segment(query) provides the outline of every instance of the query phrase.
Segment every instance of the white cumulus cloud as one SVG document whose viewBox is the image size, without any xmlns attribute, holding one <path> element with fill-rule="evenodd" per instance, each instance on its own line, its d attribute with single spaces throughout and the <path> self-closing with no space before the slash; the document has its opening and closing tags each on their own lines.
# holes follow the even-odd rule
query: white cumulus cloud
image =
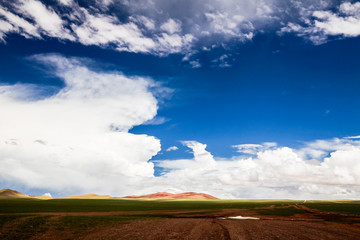
<svg viewBox="0 0 360 240">
<path fill-rule="evenodd" d="M 206 192 L 219 197 L 230 198 L 278 198 L 311 199 L 358 198 L 360 191 L 360 141 L 334 138 L 327 140 L 319 140 L 303 144 L 306 146 L 296 149 L 285 147 L 279 147 L 274 143 L 234 145 L 240 152 L 253 154 L 251 157 L 243 156 L 236 156 L 229 158 L 216 158 L 205 149 L 206 145 L 193 141 L 183 143 L 194 151 L 194 159 L 162 160 L 154 163 L 168 170 L 157 181 L 163 181 L 162 187 L 170 187 L 179 191 L 195 191 Z M 312 151 L 320 151 L 326 154 L 310 154 Z"/>
<path fill-rule="evenodd" d="M 48 8 L 43 4 L 39 1 L 33 0 L 21 0 L 19 5 L 17 7 L 19 12 L 21 12 L 24 16 L 32 18 L 35 22 L 38 27 L 44 31 L 48 36 L 63 39 L 75 39 L 70 34 L 68 30 L 64 28 L 63 24 L 63 20 L 61 18 L 52 8 Z"/>
<path fill-rule="evenodd" d="M 75 3 L 74 2 L 73 0 L 58 0 L 59 4 L 66 5 L 64 6 L 69 6 Z"/>
<path fill-rule="evenodd" d="M 52 3 L 47 3 L 37 0 L 18 0 L 6 3 L 0 3 L 0 41 L 5 42 L 9 34 L 19 34 L 25 37 L 46 40 L 46 37 L 57 38 L 66 45 L 66 41 L 78 42 L 85 45 L 93 45 L 116 50 L 165 56 L 169 54 L 180 53 L 186 56 L 194 55 L 194 59 L 187 60 L 194 68 L 202 66 L 195 61 L 199 49 L 207 49 L 230 46 L 235 42 L 241 42 L 250 41 L 258 34 L 276 31 L 282 34 L 287 33 L 292 33 L 309 39 L 317 45 L 326 42 L 329 36 L 352 37 L 360 35 L 359 28 L 359 3 L 339 2 L 327 0 L 301 1 L 292 0 L 285 2 L 277 0 L 230 0 L 226 1 L 210 0 L 194 1 L 186 0 L 175 3 L 164 0 L 126 1 L 116 0 L 79 2 L 71 0 L 58 0 Z M 232 65 L 226 61 L 219 66 L 227 67 Z"/>
<path fill-rule="evenodd" d="M 179 20 L 175 20 L 170 18 L 167 22 L 163 23 L 159 28 L 165 31 L 170 34 L 172 34 L 176 33 L 181 32 L 181 22 Z"/>
<path fill-rule="evenodd" d="M 178 150 L 178 147 L 176 146 L 172 146 L 168 148 L 167 147 L 166 151 L 174 151 Z"/>
<path fill-rule="evenodd" d="M 302 22 L 298 23 L 293 22 L 289 22 L 286 26 L 281 29 L 281 33 L 288 32 L 294 32 L 299 36 L 304 37 L 309 39 L 316 44 L 321 44 L 327 41 L 329 36 L 348 37 L 356 37 L 360 35 L 360 3 L 356 3 L 344 2 L 338 6 L 336 11 L 330 10 L 315 10 L 306 16 L 303 17 Z"/>
<path fill-rule="evenodd" d="M 261 151 L 273 148 L 277 146 L 277 144 L 273 142 L 266 142 L 262 144 L 245 144 L 233 145 L 232 147 L 237 149 L 237 152 L 241 153 L 250 154 L 256 154 L 260 151 Z"/>
<path fill-rule="evenodd" d="M 79 59 L 70 59 L 55 55 L 38 55 L 31 58 L 37 61 L 50 66 L 57 76 L 64 81 L 65 86 L 52 96 L 36 97 L 39 93 L 36 86 L 19 84 L 0 87 L 0 104 L 2 111 L 0 122 L 0 180 L 36 189 L 44 189 L 60 192 L 86 192 L 109 193 L 118 195 L 129 193 L 133 185 L 138 186 L 142 180 L 153 177 L 153 164 L 147 161 L 160 150 L 160 141 L 153 136 L 130 134 L 128 130 L 153 118 L 157 112 L 157 101 L 150 89 L 154 84 L 152 80 L 139 77 L 129 77 L 117 72 L 96 72 L 83 65 Z"/>
<path fill-rule="evenodd" d="M 150 38 L 145 37 L 137 25 L 131 22 L 123 24 L 120 23 L 118 19 L 112 16 L 102 15 L 103 14 L 94 15 L 90 14 L 85 8 L 81 8 L 81 12 L 84 16 L 80 25 L 72 24 L 71 27 L 75 34 L 78 39 L 78 41 L 85 45 L 96 45 L 105 46 L 111 43 L 115 44 L 116 48 L 121 51 L 142 52 L 148 52 L 156 46 L 156 43 Z"/>
</svg>

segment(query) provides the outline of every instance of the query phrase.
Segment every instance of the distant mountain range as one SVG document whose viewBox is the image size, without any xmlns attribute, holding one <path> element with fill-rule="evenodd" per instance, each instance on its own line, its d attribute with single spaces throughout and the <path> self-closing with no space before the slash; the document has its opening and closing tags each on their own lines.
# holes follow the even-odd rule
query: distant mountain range
<svg viewBox="0 0 360 240">
<path fill-rule="evenodd" d="M 159 192 L 157 193 L 138 196 L 127 196 L 122 198 L 133 199 L 218 199 L 215 197 L 207 194 L 201 193 L 190 192 L 175 194 L 164 192 Z M 44 195 L 42 196 L 30 196 L 20 192 L 10 189 L 4 189 L 0 191 L 0 198 L 25 198 L 48 199 L 52 199 L 52 197 Z M 82 195 L 78 195 L 63 197 L 59 199 L 119 199 L 119 197 L 113 197 L 109 195 L 86 194 Z"/>
</svg>

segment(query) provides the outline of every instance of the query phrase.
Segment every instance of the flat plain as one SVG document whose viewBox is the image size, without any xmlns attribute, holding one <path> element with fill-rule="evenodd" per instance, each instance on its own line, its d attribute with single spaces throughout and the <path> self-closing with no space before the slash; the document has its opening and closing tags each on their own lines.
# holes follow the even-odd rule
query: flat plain
<svg viewBox="0 0 360 240">
<path fill-rule="evenodd" d="M 360 201 L 341 200 L 327 201 L 260 200 L 190 200 L 168 199 L 53 199 L 45 200 L 29 198 L 13 198 L 11 199 L 0 199 L 0 239 L 143 239 L 272 239 L 360 239 Z M 227 219 L 234 216 L 253 217 L 259 219 Z"/>
</svg>

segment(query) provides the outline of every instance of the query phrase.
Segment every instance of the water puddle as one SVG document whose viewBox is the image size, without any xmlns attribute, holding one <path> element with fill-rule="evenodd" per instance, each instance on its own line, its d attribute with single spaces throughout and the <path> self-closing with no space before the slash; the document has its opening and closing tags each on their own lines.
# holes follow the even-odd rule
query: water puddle
<svg viewBox="0 0 360 240">
<path fill-rule="evenodd" d="M 261 218 L 251 217 L 236 216 L 232 216 L 234 217 L 223 217 L 218 219 L 232 219 L 247 220 L 258 220 Z"/>
</svg>

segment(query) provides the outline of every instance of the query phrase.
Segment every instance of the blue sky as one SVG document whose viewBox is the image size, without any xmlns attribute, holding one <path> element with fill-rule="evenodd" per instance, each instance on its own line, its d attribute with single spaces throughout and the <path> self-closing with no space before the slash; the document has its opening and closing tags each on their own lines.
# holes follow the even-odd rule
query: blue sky
<svg viewBox="0 0 360 240">
<path fill-rule="evenodd" d="M 360 3 L 356 1 L 303 1 L 249 0 L 220 2 L 215 0 L 193 1 L 132 1 L 18 0 L 0 3 L 0 103 L 2 107 L 0 161 L 0 182 L 3 187 L 13 187 L 31 194 L 50 192 L 53 196 L 94 192 L 119 196 L 164 191 L 200 191 L 227 198 L 356 198 L 360 192 L 360 155 L 359 98 L 358 94 L 360 71 L 357 58 L 360 54 Z"/>
</svg>

